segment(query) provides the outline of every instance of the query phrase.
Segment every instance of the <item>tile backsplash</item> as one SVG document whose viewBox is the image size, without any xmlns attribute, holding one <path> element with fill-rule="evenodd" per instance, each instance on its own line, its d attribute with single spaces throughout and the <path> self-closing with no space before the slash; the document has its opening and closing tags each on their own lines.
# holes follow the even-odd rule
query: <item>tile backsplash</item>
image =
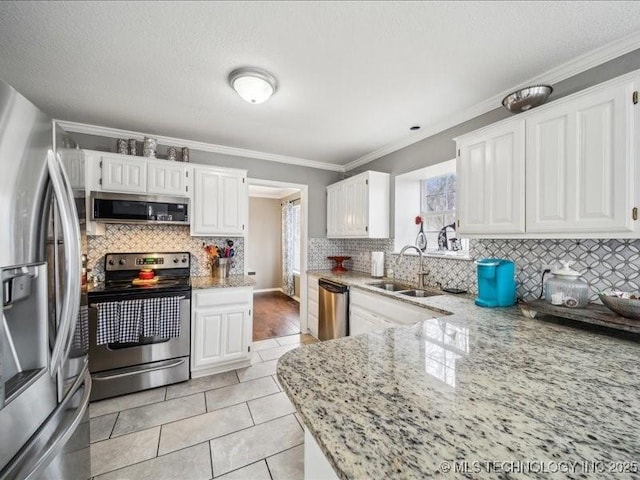
<svg viewBox="0 0 640 480">
<path fill-rule="evenodd" d="M 163 252 L 176 252 L 183 251 L 191 253 L 191 274 L 197 276 L 210 275 L 210 270 L 208 258 L 203 248 L 203 243 L 222 245 L 224 237 L 191 237 L 189 226 L 163 225 L 140 225 L 106 224 L 106 231 L 104 236 L 87 236 L 88 252 L 88 268 L 92 270 L 92 274 L 100 280 L 104 280 L 104 257 L 106 253 Z M 244 270 L 244 239 L 240 237 L 227 237 L 234 241 L 235 261 L 231 269 L 231 274 L 242 274 Z"/>
<path fill-rule="evenodd" d="M 558 264 L 559 260 L 570 260 L 575 262 L 572 268 L 582 273 L 582 278 L 589 284 L 592 291 L 592 299 L 596 299 L 598 291 L 613 288 L 629 291 L 640 292 L 640 240 L 561 240 L 471 239 L 470 244 L 470 256 L 473 260 L 490 257 L 496 257 L 515 260 L 518 296 L 527 299 L 536 298 L 541 292 L 541 265 Z M 329 255 L 350 255 L 354 258 L 346 265 L 353 270 L 370 272 L 370 252 L 378 250 L 385 251 L 385 268 L 393 268 L 395 278 L 417 283 L 419 264 L 417 256 L 407 255 L 397 264 L 398 255 L 393 253 L 393 240 L 369 240 L 313 238 L 309 244 L 309 269 L 326 269 L 332 267 L 332 262 L 325 258 Z M 428 283 L 435 287 L 437 282 L 444 286 L 468 289 L 470 293 L 477 293 L 476 270 L 474 261 L 444 258 L 424 257 L 425 267 L 429 272 Z"/>
<path fill-rule="evenodd" d="M 317 270 L 330 269 L 335 265 L 333 261 L 329 260 L 327 256 L 336 256 L 341 255 L 353 257 L 344 263 L 344 266 L 349 269 L 368 273 L 371 269 L 371 257 L 370 252 L 375 251 L 391 252 L 393 248 L 393 239 L 342 239 L 310 238 L 308 244 L 308 263 L 307 268 L 310 270 Z"/>
</svg>

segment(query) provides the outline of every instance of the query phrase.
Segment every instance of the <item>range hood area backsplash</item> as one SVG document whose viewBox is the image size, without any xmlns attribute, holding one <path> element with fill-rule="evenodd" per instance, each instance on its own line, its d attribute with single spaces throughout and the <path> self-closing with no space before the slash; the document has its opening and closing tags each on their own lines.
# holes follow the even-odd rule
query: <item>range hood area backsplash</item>
<svg viewBox="0 0 640 480">
<path fill-rule="evenodd" d="M 222 245 L 226 237 L 190 237 L 189 226 L 165 225 L 142 225 L 106 224 L 105 236 L 87 236 L 88 268 L 92 269 L 92 274 L 100 280 L 104 280 L 104 257 L 106 253 L 121 252 L 125 253 L 148 252 L 166 252 L 183 251 L 191 253 L 191 274 L 195 276 L 205 276 L 211 274 L 208 258 L 203 248 L 203 243 Z M 244 270 L 244 239 L 240 237 L 227 237 L 234 241 L 235 261 L 229 273 L 233 274 L 242 274 Z"/>
<path fill-rule="evenodd" d="M 527 299 L 538 298 L 541 286 L 540 266 L 557 263 L 561 260 L 571 260 L 576 263 L 572 268 L 582 273 L 592 292 L 591 298 L 595 300 L 599 291 L 611 288 L 635 292 L 640 291 L 640 240 L 564 240 L 470 239 L 470 256 L 473 260 L 490 257 L 508 258 L 515 261 L 519 297 Z M 308 269 L 312 270 L 319 269 L 330 269 L 334 264 L 325 257 L 332 255 L 349 255 L 354 257 L 344 265 L 356 271 L 371 272 L 370 251 L 385 251 L 385 269 L 393 268 L 395 279 L 412 282 L 417 282 L 420 267 L 417 256 L 407 255 L 396 265 L 397 254 L 393 254 L 393 240 L 329 239 L 323 238 L 314 238 L 309 241 Z M 425 267 L 429 272 L 428 283 L 435 288 L 437 282 L 446 287 L 464 288 L 473 294 L 477 294 L 476 267 L 474 261 L 429 257 L 424 257 Z"/>
</svg>

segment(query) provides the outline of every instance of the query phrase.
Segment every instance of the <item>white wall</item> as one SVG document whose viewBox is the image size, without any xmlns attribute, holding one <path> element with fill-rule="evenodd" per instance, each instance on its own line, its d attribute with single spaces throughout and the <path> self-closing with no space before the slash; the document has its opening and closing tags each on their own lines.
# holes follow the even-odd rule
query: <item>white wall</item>
<svg viewBox="0 0 640 480">
<path fill-rule="evenodd" d="M 276 288 L 280 288 L 282 284 L 282 273 L 281 265 L 282 261 L 281 216 L 281 201 L 277 199 L 250 197 L 249 202 L 248 260 L 248 267 L 255 271 L 256 290 Z"/>
</svg>

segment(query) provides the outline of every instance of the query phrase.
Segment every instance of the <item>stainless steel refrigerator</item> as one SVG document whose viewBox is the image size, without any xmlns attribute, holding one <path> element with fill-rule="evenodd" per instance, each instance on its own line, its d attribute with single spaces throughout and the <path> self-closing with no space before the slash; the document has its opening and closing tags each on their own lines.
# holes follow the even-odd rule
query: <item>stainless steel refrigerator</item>
<svg viewBox="0 0 640 480">
<path fill-rule="evenodd" d="M 11 87 L 0 80 L 0 266 L 2 309 L 0 328 L 0 479 L 88 479 L 90 474 L 88 405 L 91 383 L 88 367 L 88 335 L 86 289 L 82 284 L 83 223 L 78 214 L 78 207 L 84 209 L 84 190 L 72 187 L 66 170 L 84 166 L 81 151 L 74 148 L 61 130 L 54 131 L 51 120 Z"/>
</svg>

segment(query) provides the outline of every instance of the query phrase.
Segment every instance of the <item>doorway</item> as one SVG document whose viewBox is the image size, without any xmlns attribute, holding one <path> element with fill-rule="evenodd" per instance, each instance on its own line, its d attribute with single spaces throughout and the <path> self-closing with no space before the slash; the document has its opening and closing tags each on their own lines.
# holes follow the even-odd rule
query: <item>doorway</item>
<svg viewBox="0 0 640 480">
<path fill-rule="evenodd" d="M 248 273 L 254 276 L 255 284 L 254 291 L 253 340 L 257 341 L 306 332 L 306 296 L 304 291 L 306 264 L 306 186 L 288 183 L 249 179 L 249 221 L 247 237 L 246 262 Z"/>
</svg>

